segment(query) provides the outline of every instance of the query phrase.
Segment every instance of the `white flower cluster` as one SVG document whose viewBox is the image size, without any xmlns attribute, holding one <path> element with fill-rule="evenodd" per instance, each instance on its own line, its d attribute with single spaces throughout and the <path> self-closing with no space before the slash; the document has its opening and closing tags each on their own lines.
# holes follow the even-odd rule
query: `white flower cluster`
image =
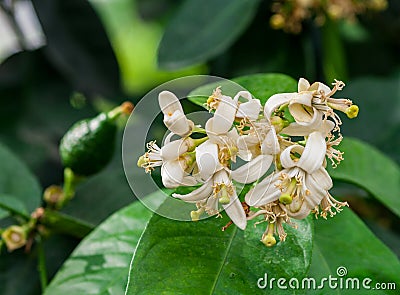
<svg viewBox="0 0 400 295">
<path fill-rule="evenodd" d="M 332 181 L 326 170 L 326 158 L 330 159 L 334 166 L 343 159 L 341 152 L 334 148 L 341 140 L 340 130 L 341 120 L 334 110 L 343 111 L 350 119 L 358 115 L 358 107 L 349 100 L 331 98 L 334 93 L 343 88 L 344 83 L 336 80 L 332 89 L 320 82 L 310 85 L 308 81 L 302 78 L 298 81 L 298 92 L 276 94 L 269 98 L 264 106 L 247 91 L 240 91 L 233 97 L 223 95 L 220 88 L 215 89 L 207 101 L 207 106 L 214 116 L 205 123 L 204 129 L 187 119 L 178 98 L 172 92 L 164 91 L 159 94 L 159 103 L 164 116 L 164 123 L 171 132 L 160 149 L 155 142 L 148 143 L 148 150 L 138 161 L 139 166 L 150 172 L 157 166 L 161 166 L 162 182 L 166 188 L 175 188 L 182 186 L 201 185 L 190 193 L 183 195 L 174 193 L 173 197 L 196 204 L 197 210 L 190 213 L 193 221 L 199 220 L 201 214 L 218 215 L 223 208 L 234 224 L 244 230 L 248 221 L 258 216 L 263 216 L 268 225 L 261 239 L 265 245 L 270 246 L 276 244 L 275 233 L 284 242 L 286 235 L 282 223 L 290 223 L 290 218 L 303 219 L 311 212 L 324 218 L 335 215 L 348 203 L 335 200 L 328 191 L 332 186 Z M 251 184 L 251 188 L 244 197 L 244 203 L 239 200 L 235 187 L 236 183 Z M 232 170 L 232 163 L 236 162 L 237 156 L 247 162 L 239 168 Z M 200 138 L 194 139 L 190 137 L 195 132 L 205 134 Z M 173 135 L 178 135 L 180 139 L 172 140 Z M 339 133 L 335 139 L 334 132 Z"/>
</svg>

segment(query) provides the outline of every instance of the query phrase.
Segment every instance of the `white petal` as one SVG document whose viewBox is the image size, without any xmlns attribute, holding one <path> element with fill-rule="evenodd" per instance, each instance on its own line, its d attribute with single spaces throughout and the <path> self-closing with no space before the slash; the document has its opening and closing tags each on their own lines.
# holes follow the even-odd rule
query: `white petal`
<svg viewBox="0 0 400 295">
<path fill-rule="evenodd" d="M 173 197 L 178 198 L 190 203 L 194 203 L 200 201 L 205 200 L 211 196 L 213 189 L 211 181 L 208 181 L 198 188 L 190 193 L 185 195 L 175 194 L 177 193 L 172 194 Z"/>
<path fill-rule="evenodd" d="M 295 144 L 293 145 L 288 147 L 282 152 L 280 157 L 281 165 L 285 168 L 290 168 L 298 166 L 298 162 L 294 161 L 291 157 L 291 152 L 296 152 L 300 154 L 302 154 L 304 149 L 305 148 L 299 145 Z"/>
<path fill-rule="evenodd" d="M 310 86 L 310 84 L 306 79 L 302 78 L 300 78 L 298 82 L 298 92 L 305 91 L 307 91 Z"/>
<path fill-rule="evenodd" d="M 264 140 L 262 141 L 261 146 L 261 153 L 264 154 L 276 155 L 277 154 L 280 152 L 280 148 L 278 139 L 274 128 L 271 128 L 271 129 L 267 134 Z"/>
<path fill-rule="evenodd" d="M 331 91 L 331 89 L 326 85 L 320 82 L 316 82 L 311 85 L 309 90 L 317 90 L 318 92 L 323 91 L 325 95 L 326 94 L 329 94 Z"/>
<path fill-rule="evenodd" d="M 319 130 L 325 137 L 332 131 L 335 126 L 335 123 L 329 120 L 325 120 L 321 125 L 320 130 Z"/>
<path fill-rule="evenodd" d="M 305 180 L 305 185 L 309 191 L 311 193 L 305 197 L 307 203 L 310 209 L 311 209 L 320 204 L 321 200 L 327 195 L 327 190 L 326 190 L 322 187 L 320 183 L 317 182 L 315 178 L 314 178 L 310 175 L 306 175 Z"/>
<path fill-rule="evenodd" d="M 236 181 L 247 184 L 247 183 L 251 183 L 262 177 L 268 170 L 273 160 L 273 155 L 260 155 L 255 158 L 251 161 L 243 165 L 237 169 L 231 172 L 232 178 Z"/>
<path fill-rule="evenodd" d="M 301 123 L 294 122 L 292 123 L 287 127 L 282 130 L 281 133 L 293 136 L 306 136 L 313 132 L 322 130 L 326 130 L 332 126 L 329 122 L 332 122 L 330 121 L 323 121 L 322 118 L 322 113 L 314 110 L 314 114 L 312 119 L 308 122 L 299 122 Z"/>
<path fill-rule="evenodd" d="M 289 105 L 289 106 L 293 104 L 300 104 L 308 106 L 311 106 L 312 104 L 312 100 L 313 96 L 312 92 L 301 92 L 303 93 L 299 93 L 296 95 L 294 97 L 291 101 Z"/>
<path fill-rule="evenodd" d="M 214 184 L 219 184 L 232 185 L 232 182 L 229 177 L 229 173 L 225 170 L 223 169 L 215 173 L 214 178 Z"/>
<path fill-rule="evenodd" d="M 324 136 L 319 132 L 314 132 L 309 135 L 307 142 L 303 152 L 297 164 L 297 166 L 301 168 L 310 174 L 322 167 L 322 164 L 325 157 L 326 151 L 326 144 Z"/>
<path fill-rule="evenodd" d="M 161 168 L 161 173 L 163 185 L 167 188 L 175 188 L 184 184 L 182 182 L 184 177 L 185 172 L 181 166 L 179 161 L 166 161 L 168 162 L 164 162 Z"/>
<path fill-rule="evenodd" d="M 286 211 L 289 217 L 300 220 L 305 218 L 309 215 L 312 208 L 310 208 L 305 204 L 303 204 L 299 210 L 295 212 L 290 211 L 286 206 Z"/>
<path fill-rule="evenodd" d="M 240 91 L 234 96 L 233 100 L 236 102 L 238 102 L 240 97 L 242 97 L 246 99 L 248 100 L 246 101 L 250 101 L 254 99 L 253 98 L 250 92 L 248 91 Z"/>
<path fill-rule="evenodd" d="M 208 198 L 206 204 L 207 210 L 208 208 L 207 212 L 210 216 L 210 210 L 208 209 L 211 209 L 211 212 L 215 214 L 217 214 L 219 211 L 219 199 L 216 197 L 212 196 Z"/>
<path fill-rule="evenodd" d="M 260 143 L 260 139 L 256 136 L 250 135 L 243 135 L 245 136 L 240 136 L 237 140 L 238 154 L 243 160 L 248 161 L 253 157 L 253 154 L 257 148 Z"/>
<path fill-rule="evenodd" d="M 180 185 L 185 186 L 194 186 L 199 182 L 194 176 L 188 175 L 186 176 L 184 176 L 182 180 L 182 184 Z"/>
<path fill-rule="evenodd" d="M 281 191 L 274 185 L 278 182 L 279 173 L 273 173 L 265 178 L 246 194 L 245 199 L 246 203 L 250 206 L 255 206 L 255 207 L 267 204 L 278 199 L 281 195 Z"/>
<path fill-rule="evenodd" d="M 236 226 L 243 230 L 246 228 L 247 222 L 245 212 L 235 192 L 234 196 L 231 196 L 229 205 L 222 205 L 225 210 L 227 214 Z"/>
<path fill-rule="evenodd" d="M 279 93 L 281 94 L 276 94 L 270 97 L 267 101 L 264 108 L 264 115 L 266 118 L 270 118 L 271 114 L 275 111 L 275 109 L 284 104 L 287 103 L 297 95 L 297 93 Z"/>
<path fill-rule="evenodd" d="M 163 161 L 174 160 L 180 157 L 183 153 L 187 152 L 188 148 L 187 144 L 184 140 L 180 139 L 170 142 L 162 147 L 161 150 L 160 154 L 163 160 Z"/>
<path fill-rule="evenodd" d="M 216 134 L 224 134 L 230 130 L 234 121 L 235 116 L 237 109 L 237 103 L 235 103 L 233 99 L 227 96 L 223 96 L 220 101 L 218 106 L 214 114 L 212 127 L 210 131 Z"/>
<path fill-rule="evenodd" d="M 311 174 L 311 176 L 315 181 L 317 183 L 324 189 L 327 190 L 331 189 L 333 185 L 332 180 L 325 168 L 321 167 L 321 168 L 316 170 L 315 172 Z"/>
<path fill-rule="evenodd" d="M 163 91 L 158 95 L 159 105 L 161 110 L 164 114 L 172 116 L 171 115 L 177 110 L 183 113 L 183 110 L 179 100 L 172 92 L 167 91 Z"/>
<path fill-rule="evenodd" d="M 198 166 L 200 175 L 203 180 L 208 180 L 210 176 L 214 174 L 218 170 L 221 168 L 221 164 L 219 163 L 218 156 L 218 145 L 209 141 L 207 141 L 196 147 L 196 162 Z"/>
<path fill-rule="evenodd" d="M 181 110 L 176 110 L 176 111 L 172 113 L 168 113 L 164 115 L 164 123 L 169 130 L 173 133 L 183 137 L 187 136 L 191 132 L 192 126 L 189 121 Z"/>
<path fill-rule="evenodd" d="M 241 118 L 247 118 L 251 120 L 257 120 L 261 109 L 261 104 L 259 100 L 257 99 L 253 99 L 249 101 L 244 103 L 239 104 L 238 110 L 236 116 L 236 117 Z"/>
</svg>

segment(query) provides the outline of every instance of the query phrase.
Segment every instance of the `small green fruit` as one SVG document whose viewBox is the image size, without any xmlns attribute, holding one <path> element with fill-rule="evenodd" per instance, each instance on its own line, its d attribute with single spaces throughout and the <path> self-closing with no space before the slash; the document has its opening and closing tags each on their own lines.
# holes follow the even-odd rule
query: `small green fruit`
<svg viewBox="0 0 400 295">
<path fill-rule="evenodd" d="M 115 146 L 115 139 L 117 131 L 115 120 L 122 113 L 129 113 L 133 110 L 133 105 L 129 103 L 125 103 L 108 113 L 101 113 L 94 118 L 81 120 L 73 125 L 62 138 L 59 147 L 61 158 L 64 167 L 70 168 L 75 174 L 85 176 L 93 175 L 103 169 L 110 161 L 113 155 Z"/>
</svg>

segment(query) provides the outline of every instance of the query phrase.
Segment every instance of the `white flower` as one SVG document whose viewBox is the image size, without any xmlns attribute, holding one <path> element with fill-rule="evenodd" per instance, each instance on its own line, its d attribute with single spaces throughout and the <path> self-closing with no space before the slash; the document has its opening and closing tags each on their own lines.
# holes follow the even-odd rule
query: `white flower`
<svg viewBox="0 0 400 295">
<path fill-rule="evenodd" d="M 239 137 L 237 143 L 239 149 L 238 153 L 241 158 L 247 161 L 260 155 L 274 155 L 280 152 L 278 138 L 275 129 L 271 124 L 269 119 L 265 118 L 256 122 L 253 122 L 249 125 L 251 126 L 249 130 L 245 132 L 245 135 Z"/>
<path fill-rule="evenodd" d="M 164 115 L 164 123 L 169 130 L 173 133 L 183 137 L 190 135 L 194 126 L 193 122 L 187 119 L 184 113 L 181 105 L 178 98 L 171 92 L 167 91 L 162 91 L 159 95 L 159 104 L 162 111 Z"/>
<path fill-rule="evenodd" d="M 305 148 L 296 144 L 285 149 L 282 153 L 280 159 L 283 170 L 274 173 L 267 177 L 255 186 L 246 196 L 246 202 L 251 206 L 260 207 L 275 201 L 279 200 L 281 207 L 287 212 L 288 216 L 298 219 L 305 218 L 316 206 L 320 204 L 321 200 L 327 196 L 329 190 L 332 186 L 332 181 L 330 177 L 323 166 L 326 150 L 326 143 L 323 135 L 319 132 L 312 132 L 309 137 Z M 295 155 L 300 155 L 300 159 Z"/>
<path fill-rule="evenodd" d="M 165 144 L 161 149 L 154 141 L 147 144 L 148 150 L 138 161 L 138 165 L 146 170 L 146 172 L 151 172 L 156 167 L 161 166 L 161 173 L 163 185 L 167 188 L 175 188 L 179 186 L 192 186 L 198 184 L 195 178 L 189 174 L 193 168 L 194 160 L 194 154 L 187 153 L 193 146 L 192 139 L 189 138 L 176 140 L 171 142 L 170 141 L 171 136 L 167 136 Z"/>
<path fill-rule="evenodd" d="M 219 205 L 220 203 L 231 219 L 239 228 L 244 229 L 246 226 L 246 216 L 238 197 L 230 176 L 230 172 L 223 163 L 220 162 L 221 154 L 218 144 L 207 141 L 196 148 L 196 161 L 198 166 L 200 177 L 204 180 L 204 184 L 197 189 L 187 195 L 173 194 L 173 196 L 188 202 L 196 203 L 198 210 L 191 212 L 192 219 L 197 221 L 204 210 L 208 215 L 214 215 L 220 213 Z"/>
<path fill-rule="evenodd" d="M 207 101 L 207 105 L 210 110 L 215 110 L 214 117 L 219 117 L 221 116 L 226 119 L 226 122 L 222 122 L 221 129 L 225 129 L 225 131 L 231 128 L 231 125 L 228 126 L 228 122 L 234 122 L 235 117 L 240 119 L 255 120 L 258 118 L 261 108 L 261 104 L 259 100 L 252 97 L 251 93 L 247 91 L 240 91 L 235 95 L 233 99 L 229 96 L 223 95 L 221 91 L 220 86 L 214 90 L 213 94 L 209 97 Z M 218 134 L 223 132 L 219 130 L 215 130 Z"/>
<path fill-rule="evenodd" d="M 235 96 L 233 100 L 237 103 L 238 107 L 237 109 L 236 116 L 238 118 L 242 118 L 247 119 L 253 121 L 258 119 L 261 108 L 261 104 L 259 100 L 252 97 L 251 93 L 247 91 L 239 91 Z M 241 97 L 246 99 L 246 101 L 241 103 L 240 99 Z"/>
<path fill-rule="evenodd" d="M 324 118 L 331 117 L 335 123 L 335 130 L 339 130 L 341 123 L 340 118 L 335 114 L 333 110 L 338 110 L 346 113 L 349 118 L 353 118 L 357 116 L 358 112 L 358 107 L 352 103 L 349 99 L 335 99 L 330 96 L 334 95 L 338 90 L 342 90 L 344 86 L 343 82 L 335 80 L 334 87 L 332 90 L 323 83 L 316 82 L 311 85 L 306 79 L 300 77 L 298 84 L 298 92 L 292 93 L 286 93 L 276 94 L 270 97 L 265 105 L 264 112 L 265 117 L 269 118 L 276 109 L 284 105 L 288 105 L 289 111 L 296 121 L 290 125 L 291 129 L 282 130 L 282 133 L 290 135 L 302 135 L 307 129 L 309 133 L 319 130 Z"/>
</svg>

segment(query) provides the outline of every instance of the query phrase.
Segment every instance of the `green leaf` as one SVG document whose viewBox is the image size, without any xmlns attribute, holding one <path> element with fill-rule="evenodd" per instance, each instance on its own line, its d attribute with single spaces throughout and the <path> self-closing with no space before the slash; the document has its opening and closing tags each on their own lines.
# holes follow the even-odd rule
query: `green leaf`
<svg viewBox="0 0 400 295">
<path fill-rule="evenodd" d="M 224 213 L 223 218 L 210 218 L 197 222 L 188 222 L 174 221 L 154 214 L 142 236 L 132 261 L 126 294 L 265 294 L 257 286 L 257 280 L 266 273 L 284 277 L 303 277 L 308 269 L 311 257 L 312 237 L 312 223 L 307 219 L 297 222 L 298 230 L 286 226 L 288 236 L 285 243 L 278 242 L 274 247 L 268 248 L 259 241 L 265 228 L 266 224 L 260 224 L 254 229 L 254 221 L 249 222 L 247 230 L 242 231 L 233 226 L 222 232 L 221 227 L 226 224 L 229 220 Z"/>
<path fill-rule="evenodd" d="M 3 218 L 8 216 L 11 214 L 13 214 L 21 216 L 27 219 L 29 219 L 29 213 L 26 208 L 23 202 L 20 200 L 14 197 L 5 195 L 0 195 L 0 218 Z"/>
<path fill-rule="evenodd" d="M 391 211 L 400 216 L 400 169 L 396 164 L 375 148 L 359 140 L 351 138 L 345 138 L 338 148 L 344 153 L 345 160 L 341 162 L 336 169 L 328 167 L 329 174 L 335 179 L 341 180 L 355 184 L 365 189 L 388 207 Z"/>
<path fill-rule="evenodd" d="M 284 74 L 272 73 L 265 74 L 255 74 L 243 76 L 235 78 L 230 81 L 218 82 L 205 85 L 194 90 L 188 95 L 188 99 L 197 105 L 204 106 L 208 98 L 216 87 L 221 86 L 222 93 L 233 97 L 238 91 L 243 90 L 241 86 L 251 92 L 254 97 L 259 99 L 263 105 L 272 95 L 279 93 L 292 92 L 297 92 L 297 82 L 292 78 Z"/>
<path fill-rule="evenodd" d="M 18 200 L 14 204 L 19 201 L 24 204 L 29 213 L 31 212 L 40 205 L 41 195 L 41 189 L 37 180 L 30 172 L 24 164 L 9 150 L 4 145 L 0 144 L 0 194 L 14 197 Z"/>
<path fill-rule="evenodd" d="M 46 37 L 47 44 L 45 53 L 53 64 L 78 90 L 95 95 L 114 96 L 120 93 L 119 68 L 113 51 L 104 29 L 97 15 L 88 1 L 73 0 L 67 1 L 54 0 L 48 1 L 40 1 L 34 0 L 32 2 Z"/>
<path fill-rule="evenodd" d="M 117 212 L 105 221 L 88 236 L 85 238 L 68 259 L 45 291 L 44 295 L 85 294 L 124 294 L 131 256 L 135 248 L 141 234 L 152 214 L 150 211 L 139 202 L 135 202 L 129 206 L 124 208 Z"/>
<path fill-rule="evenodd" d="M 397 287 L 400 283 L 400 264 L 398 258 L 381 242 L 377 239 L 374 235 L 356 215 L 349 209 L 345 208 L 342 212 L 334 217 L 327 220 L 320 219 L 315 222 L 315 226 L 314 245 L 312 263 L 309 272 L 307 276 L 315 278 L 318 283 L 321 278 L 328 278 L 329 275 L 340 278 L 337 274 L 337 268 L 341 266 L 347 268 L 347 274 L 344 278 L 369 278 L 373 280 L 370 285 L 372 288 L 376 282 L 396 282 Z M 326 282 L 324 290 L 315 291 L 311 294 L 360 294 L 360 290 L 340 290 L 340 288 L 335 290 L 329 289 Z M 375 289 L 373 294 L 380 294 Z"/>
<path fill-rule="evenodd" d="M 345 52 L 343 46 L 337 22 L 327 19 L 322 29 L 322 44 L 324 73 L 326 81 L 334 81 L 334 79 L 347 80 L 347 73 Z"/>
<path fill-rule="evenodd" d="M 34 244 L 31 253 L 25 253 L 23 248 L 9 253 L 3 248 L 0 258 L 0 278 L 1 294 L 8 295 L 35 295 L 42 294 L 40 286 L 37 261 L 38 254 L 36 245 Z M 77 240 L 68 237 L 57 235 L 53 235 L 44 241 L 44 247 L 46 258 L 46 264 L 49 278 L 52 277 L 68 256 L 77 245 Z"/>
<path fill-rule="evenodd" d="M 244 31 L 251 21 L 256 11 L 259 1 L 257 0 L 207 0 L 203 1 L 195 0 L 186 0 L 168 26 L 159 46 L 158 57 L 158 63 L 160 68 L 170 70 L 184 67 L 206 61 L 211 58 L 219 54 L 229 47 L 240 35 Z"/>
</svg>

